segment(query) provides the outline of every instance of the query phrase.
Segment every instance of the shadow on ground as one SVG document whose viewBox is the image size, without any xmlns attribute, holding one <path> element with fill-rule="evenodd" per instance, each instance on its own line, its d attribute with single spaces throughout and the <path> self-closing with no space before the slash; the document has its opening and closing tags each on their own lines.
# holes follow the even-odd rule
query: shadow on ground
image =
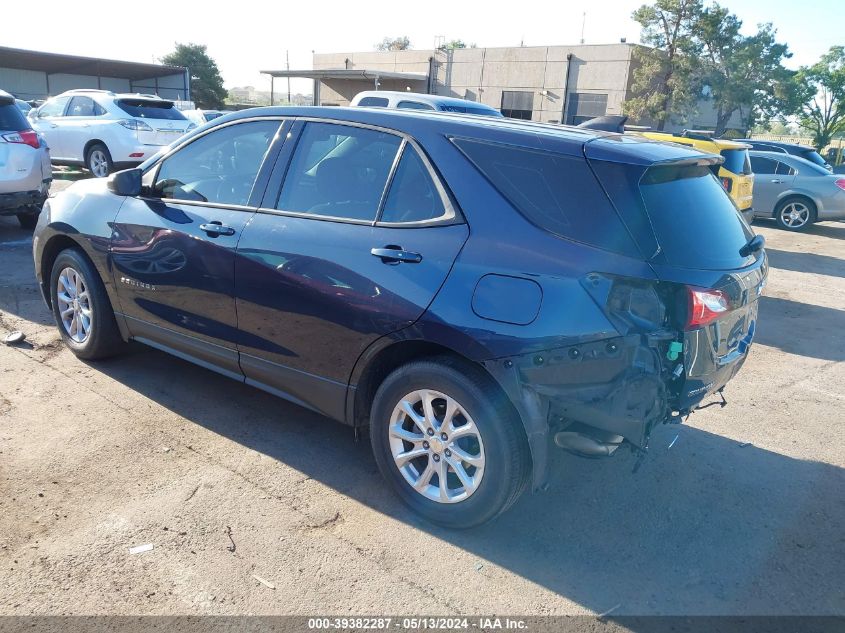
<svg viewBox="0 0 845 633">
<path fill-rule="evenodd" d="M 186 419 L 281 462 L 374 509 L 434 535 L 599 613 L 618 605 L 616 613 L 730 614 L 824 614 L 845 612 L 842 598 L 829 583 L 840 574 L 844 541 L 845 507 L 841 502 L 845 471 L 827 464 L 791 458 L 690 427 L 664 427 L 655 434 L 649 459 L 638 473 L 632 476 L 633 457 L 627 452 L 606 461 L 588 461 L 558 454 L 552 466 L 552 490 L 524 497 L 509 512 L 493 523 L 472 531 L 454 532 L 423 524 L 389 493 L 377 472 L 367 441 L 353 443 L 351 429 L 295 406 L 151 349 L 136 349 L 130 356 L 95 365 L 100 370 Z"/>
<path fill-rule="evenodd" d="M 845 253 L 842 258 L 812 253 L 804 253 L 766 248 L 766 252 L 771 266 L 778 269 L 845 278 Z"/>
<path fill-rule="evenodd" d="M 763 295 L 760 299 L 759 316 L 758 320 L 759 326 L 753 342 L 780 349 L 787 353 L 833 361 L 845 361 L 845 335 L 831 338 L 830 332 L 845 332 L 845 310 L 803 303 L 782 298 Z"/>
</svg>

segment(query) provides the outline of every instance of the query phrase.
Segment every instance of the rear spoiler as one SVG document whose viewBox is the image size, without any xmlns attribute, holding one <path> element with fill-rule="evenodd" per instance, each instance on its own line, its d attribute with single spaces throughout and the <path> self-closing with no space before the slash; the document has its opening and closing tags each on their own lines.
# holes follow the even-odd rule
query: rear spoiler
<svg viewBox="0 0 845 633">
<path fill-rule="evenodd" d="M 14 104 L 15 102 L 15 98 L 10 95 L 8 95 L 0 94 L 0 105 L 5 105 Z"/>
<path fill-rule="evenodd" d="M 139 96 L 137 97 L 122 97 L 117 99 L 117 103 L 125 103 L 129 105 L 147 105 L 147 104 L 158 107 L 167 108 L 175 107 L 175 103 L 172 101 L 162 99 L 151 96 Z"/>
</svg>

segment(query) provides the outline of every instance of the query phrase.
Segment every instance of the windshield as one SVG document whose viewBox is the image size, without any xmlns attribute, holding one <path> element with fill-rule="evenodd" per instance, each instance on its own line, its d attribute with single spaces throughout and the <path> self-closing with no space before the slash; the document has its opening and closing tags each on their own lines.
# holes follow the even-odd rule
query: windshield
<svg viewBox="0 0 845 633">
<path fill-rule="evenodd" d="M 727 170 L 735 174 L 748 175 L 752 173 L 750 162 L 748 157 L 748 153 L 746 149 L 730 149 L 719 152 L 724 159 L 723 167 Z"/>
<path fill-rule="evenodd" d="M 120 99 L 115 101 L 116 105 L 130 116 L 145 119 L 182 120 L 186 120 L 186 117 L 178 110 L 174 106 L 172 102 L 165 101 L 134 99 Z"/>
<path fill-rule="evenodd" d="M 639 187 L 646 212 L 649 217 L 666 263 L 680 267 L 719 270 L 740 268 L 748 264 L 745 257 L 740 256 L 739 251 L 753 235 L 709 167 L 668 165 L 648 168 L 640 180 Z"/>
</svg>

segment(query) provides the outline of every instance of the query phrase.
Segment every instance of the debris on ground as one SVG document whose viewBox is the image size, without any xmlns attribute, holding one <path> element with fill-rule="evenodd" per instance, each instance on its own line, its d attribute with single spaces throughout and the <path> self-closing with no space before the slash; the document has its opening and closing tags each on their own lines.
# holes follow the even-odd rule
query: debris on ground
<svg viewBox="0 0 845 633">
<path fill-rule="evenodd" d="M 146 553 L 144 552 L 152 551 L 154 547 L 152 543 L 148 543 L 129 548 L 129 553 L 133 554 Z"/>
<path fill-rule="evenodd" d="M 4 343 L 7 345 L 14 345 L 22 343 L 26 339 L 26 335 L 20 331 L 13 331 L 4 336 Z"/>
<path fill-rule="evenodd" d="M 233 553 L 236 551 L 236 545 L 233 539 L 232 534 L 232 530 L 230 526 L 226 526 L 225 534 L 226 534 L 231 542 L 231 546 L 227 546 L 227 550 Z"/>
<path fill-rule="evenodd" d="M 252 577 L 259 582 L 269 588 L 275 590 L 275 585 L 269 581 L 262 578 L 257 575 L 253 574 Z"/>
<path fill-rule="evenodd" d="M 752 443 L 750 442 L 742 442 L 738 444 L 740 448 L 746 448 L 744 447 L 752 446 Z"/>
</svg>

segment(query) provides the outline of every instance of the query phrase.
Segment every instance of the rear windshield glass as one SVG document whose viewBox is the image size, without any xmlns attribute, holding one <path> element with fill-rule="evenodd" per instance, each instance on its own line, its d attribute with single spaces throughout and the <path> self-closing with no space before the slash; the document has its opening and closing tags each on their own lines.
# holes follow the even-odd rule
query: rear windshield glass
<svg viewBox="0 0 845 633">
<path fill-rule="evenodd" d="M 724 160 L 723 167 L 734 174 L 740 174 L 747 175 L 752 173 L 748 153 L 746 149 L 733 149 L 731 150 L 722 150 L 720 153 Z"/>
<path fill-rule="evenodd" d="M 359 101 L 358 106 L 367 107 L 387 107 L 389 102 L 388 99 L 379 97 L 364 97 Z"/>
<path fill-rule="evenodd" d="M 822 167 L 826 164 L 822 156 L 814 150 L 810 149 L 805 151 L 800 151 L 799 156 Z"/>
<path fill-rule="evenodd" d="M 739 251 L 753 235 L 717 179 L 706 166 L 654 166 L 647 170 L 640 180 L 640 193 L 666 263 L 680 267 L 718 270 L 738 268 L 747 264 L 746 258 L 740 256 Z"/>
<path fill-rule="evenodd" d="M 120 99 L 115 102 L 121 110 L 133 117 L 148 119 L 185 120 L 184 115 L 174 107 L 172 103 L 165 101 L 161 102 L 150 100 L 126 99 Z"/>
<path fill-rule="evenodd" d="M 0 105 L 0 130 L 5 131 L 19 132 L 30 128 L 25 117 L 18 107 L 13 103 Z"/>
<path fill-rule="evenodd" d="M 630 235 L 584 159 L 516 146 L 469 139 L 455 138 L 453 142 L 509 202 L 514 208 L 535 225 L 557 235 L 604 249 L 632 256 L 639 256 L 639 252 Z"/>
</svg>

